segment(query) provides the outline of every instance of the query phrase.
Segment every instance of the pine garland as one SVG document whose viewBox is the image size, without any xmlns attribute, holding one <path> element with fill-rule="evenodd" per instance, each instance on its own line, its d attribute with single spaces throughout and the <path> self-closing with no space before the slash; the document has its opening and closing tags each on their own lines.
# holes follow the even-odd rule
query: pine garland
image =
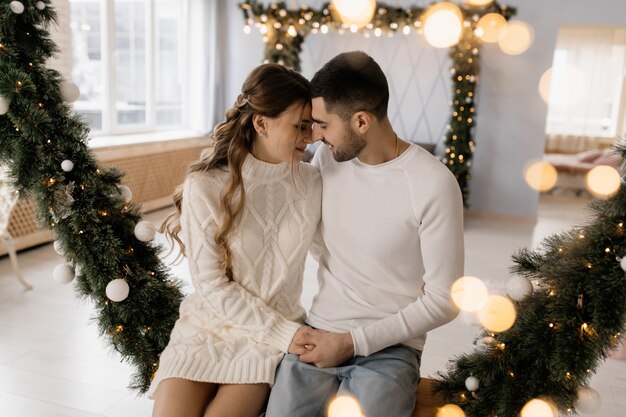
<svg viewBox="0 0 626 417">
<path fill-rule="evenodd" d="M 446 153 L 442 160 L 455 176 L 462 192 L 464 205 L 469 206 L 469 183 L 471 178 L 470 169 L 475 147 L 472 129 L 476 123 L 476 114 L 474 103 L 477 92 L 481 39 L 474 33 L 478 20 L 487 13 L 496 13 L 502 15 L 507 21 L 516 14 L 516 8 L 499 4 L 495 1 L 486 7 L 479 8 L 467 7 L 460 7 L 465 23 L 460 41 L 450 49 L 453 96 L 451 102 L 452 112 L 445 136 Z M 284 1 L 277 2 L 267 5 L 257 0 L 247 0 L 239 5 L 243 13 L 246 31 L 250 31 L 253 25 L 261 30 L 265 44 L 264 61 L 279 63 L 300 71 L 300 55 L 304 41 L 309 34 L 332 30 L 342 33 L 351 30 L 349 26 L 342 23 L 327 1 L 319 10 L 304 6 L 297 9 L 288 9 Z M 417 6 L 405 8 L 391 6 L 377 1 L 377 9 L 370 23 L 357 31 L 367 37 L 408 33 L 413 30 L 421 30 L 423 15 L 427 9 Z"/>
<path fill-rule="evenodd" d="M 626 322 L 626 258 L 620 266 L 621 257 L 626 257 L 626 177 L 622 177 L 621 189 L 609 200 L 595 200 L 589 205 L 593 215 L 588 223 L 545 239 L 538 250 L 523 249 L 513 258 L 515 263 L 512 271 L 535 281 L 539 289 L 517 304 L 517 319 L 512 329 L 496 334 L 485 331 L 481 336 L 488 338 L 487 346 L 460 357 L 450 364 L 447 373 L 441 375 L 439 390 L 445 394 L 448 400 L 461 406 L 469 417 L 517 417 L 523 406 L 530 400 L 536 398 L 548 398 L 562 413 L 572 413 L 576 408 L 580 390 L 584 389 L 599 365 L 617 347 Z M 480 388 L 472 394 L 464 385 L 470 375 L 480 380 Z M 615 151 L 626 157 L 626 143 L 615 145 Z"/>
<path fill-rule="evenodd" d="M 46 60 L 58 51 L 46 28 L 56 22 L 56 14 L 49 1 L 22 0 L 23 12 L 12 0 L 0 0 L 0 101 L 10 104 L 5 115 L 0 115 L 0 163 L 7 165 L 14 186 L 23 196 L 28 195 L 36 204 L 36 215 L 40 228 L 50 228 L 68 263 L 76 272 L 76 289 L 80 296 L 93 302 L 97 310 L 95 319 L 101 334 L 124 359 L 136 368 L 130 387 L 143 393 L 147 390 L 158 363 L 158 356 L 168 342 L 182 298 L 179 282 L 171 278 L 158 256 L 160 249 L 155 243 L 138 241 L 133 231 L 141 216 L 140 206 L 123 200 L 119 187 L 122 174 L 119 170 L 99 166 L 87 145 L 89 128 L 63 99 L 61 92 L 63 81 L 59 73 L 46 67 Z M 108 299 L 105 291 L 109 282 L 121 278 L 131 287 L 128 297 L 119 303 Z M 73 169 L 66 172 L 60 166 L 65 159 L 73 162 Z"/>
</svg>

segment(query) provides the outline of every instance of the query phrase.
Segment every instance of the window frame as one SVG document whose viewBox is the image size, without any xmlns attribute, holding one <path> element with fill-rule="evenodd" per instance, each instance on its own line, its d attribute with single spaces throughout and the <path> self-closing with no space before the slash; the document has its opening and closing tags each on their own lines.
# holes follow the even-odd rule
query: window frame
<svg viewBox="0 0 626 417">
<path fill-rule="evenodd" d="M 157 109 L 155 84 L 156 62 L 156 29 L 155 14 L 156 0 L 143 0 L 145 11 L 145 84 L 145 119 L 143 123 L 128 125 L 120 125 L 118 121 L 118 110 L 116 104 L 116 56 L 115 0 L 99 0 L 100 17 L 101 74 L 103 83 L 102 120 L 102 129 L 90 132 L 90 137 L 98 138 L 110 136 L 133 135 L 144 133 L 156 133 L 170 131 L 178 132 L 187 130 L 189 126 L 189 107 L 188 98 L 189 80 L 185 75 L 183 65 L 188 62 L 188 46 L 183 42 L 186 14 L 182 12 L 186 7 L 187 0 L 179 0 L 181 13 L 177 29 L 179 59 L 178 60 L 180 81 L 181 85 L 181 119 L 179 124 L 159 126 L 155 123 Z"/>
</svg>

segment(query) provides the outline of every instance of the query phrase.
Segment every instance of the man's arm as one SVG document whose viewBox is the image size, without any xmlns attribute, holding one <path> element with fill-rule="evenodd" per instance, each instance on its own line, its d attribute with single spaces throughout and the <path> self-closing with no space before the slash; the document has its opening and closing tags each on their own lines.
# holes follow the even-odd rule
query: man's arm
<svg viewBox="0 0 626 417">
<path fill-rule="evenodd" d="M 432 191 L 434 196 L 423 213 L 419 230 L 421 252 L 424 268 L 424 294 L 394 314 L 365 326 L 351 330 L 356 355 L 366 356 L 390 346 L 418 337 L 454 319 L 458 314 L 458 310 L 452 301 L 450 291 L 452 284 L 464 274 L 463 208 L 462 199 L 458 184 L 451 172 L 447 171 L 443 175 L 439 175 L 436 187 L 439 191 Z"/>
</svg>

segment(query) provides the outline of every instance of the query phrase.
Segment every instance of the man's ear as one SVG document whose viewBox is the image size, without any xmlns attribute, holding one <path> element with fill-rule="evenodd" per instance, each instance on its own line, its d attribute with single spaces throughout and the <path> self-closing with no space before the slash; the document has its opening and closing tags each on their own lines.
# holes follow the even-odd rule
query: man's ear
<svg viewBox="0 0 626 417">
<path fill-rule="evenodd" d="M 351 120 L 351 124 L 354 130 L 360 134 L 364 134 L 370 128 L 372 121 L 372 114 L 368 112 L 362 111 L 358 111 L 352 115 Z"/>
<path fill-rule="evenodd" d="M 267 133 L 267 121 L 265 117 L 265 116 L 258 114 L 254 114 L 252 117 L 252 123 L 255 130 L 260 136 L 265 136 Z"/>
</svg>

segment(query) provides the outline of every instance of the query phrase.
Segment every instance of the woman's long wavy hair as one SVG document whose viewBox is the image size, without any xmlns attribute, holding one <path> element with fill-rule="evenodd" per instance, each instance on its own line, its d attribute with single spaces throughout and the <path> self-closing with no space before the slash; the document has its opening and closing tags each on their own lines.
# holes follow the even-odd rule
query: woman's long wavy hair
<svg viewBox="0 0 626 417">
<path fill-rule="evenodd" d="M 221 193 L 220 208 L 223 215 L 214 237 L 215 242 L 218 249 L 220 266 L 224 269 L 229 280 L 233 280 L 232 267 L 232 255 L 229 243 L 229 236 L 240 219 L 245 203 L 245 196 L 242 172 L 242 166 L 246 157 L 250 153 L 257 134 L 253 125 L 253 116 L 257 114 L 272 118 L 277 117 L 293 104 L 299 102 L 306 103 L 311 100 L 310 82 L 300 74 L 279 64 L 263 64 L 254 69 L 244 81 L 241 92 L 233 106 L 225 113 L 226 119 L 218 124 L 210 136 L 212 145 L 203 151 L 200 159 L 189 167 L 188 173 L 205 172 L 215 169 L 228 169 L 230 176 Z M 166 217 L 160 229 L 166 236 L 173 248 L 177 242 L 181 250 L 180 255 L 185 256 L 185 247 L 179 235 L 181 231 L 180 217 L 182 204 L 182 185 L 176 189 L 173 198 L 176 210 Z"/>
</svg>

